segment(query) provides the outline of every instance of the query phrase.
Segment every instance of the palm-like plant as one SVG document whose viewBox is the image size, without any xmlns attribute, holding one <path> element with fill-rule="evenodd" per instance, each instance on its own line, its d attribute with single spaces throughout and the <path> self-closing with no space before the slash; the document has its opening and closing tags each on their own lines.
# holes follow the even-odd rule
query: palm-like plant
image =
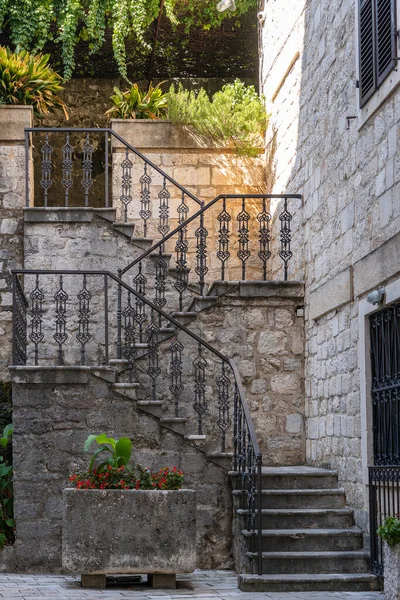
<svg viewBox="0 0 400 600">
<path fill-rule="evenodd" d="M 138 84 L 133 84 L 131 88 L 123 92 L 117 87 L 114 88 L 114 93 L 111 97 L 113 105 L 105 114 L 112 118 L 133 119 L 161 119 L 167 117 L 168 111 L 167 94 L 162 91 L 161 86 L 163 81 L 154 87 L 151 82 L 146 92 L 140 90 Z"/>
<path fill-rule="evenodd" d="M 67 119 L 68 117 L 67 109 L 65 104 L 58 95 L 63 90 L 62 79 L 48 64 L 50 56 L 41 54 L 33 55 L 26 51 L 18 49 L 14 52 L 0 45 L 0 104 L 13 105 L 32 105 L 36 116 L 46 115 L 56 109 L 62 109 Z"/>
</svg>

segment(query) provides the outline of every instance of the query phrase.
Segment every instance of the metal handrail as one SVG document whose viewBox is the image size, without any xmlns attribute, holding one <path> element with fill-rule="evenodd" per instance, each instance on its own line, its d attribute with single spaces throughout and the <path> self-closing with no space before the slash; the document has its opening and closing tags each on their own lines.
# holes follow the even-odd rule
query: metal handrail
<svg viewBox="0 0 400 600">
<path fill-rule="evenodd" d="M 190 192 L 183 186 L 177 182 L 138 150 L 110 128 L 73 128 L 63 127 L 59 128 L 49 127 L 32 127 L 30 128 L 25 128 L 25 155 L 26 165 L 29 166 L 29 133 L 39 132 L 46 133 L 50 132 L 73 133 L 81 132 L 82 133 L 103 133 L 112 135 L 114 137 L 133 153 L 135 154 L 153 169 L 156 171 L 182 192 L 196 202 L 200 206 L 204 206 L 204 201 L 199 200 L 195 195 Z M 26 167 L 26 206 L 29 207 L 29 169 Z"/>
<path fill-rule="evenodd" d="M 129 270 L 161 246 L 172 237 L 186 227 L 193 221 L 204 213 L 221 199 L 261 199 L 265 198 L 270 199 L 281 199 L 288 198 L 302 199 L 302 195 L 298 194 L 227 194 L 229 195 L 220 194 L 200 209 L 194 214 L 161 239 L 161 240 L 155 243 L 151 248 L 144 252 L 137 258 L 120 271 L 120 276 L 125 274 Z"/>
</svg>

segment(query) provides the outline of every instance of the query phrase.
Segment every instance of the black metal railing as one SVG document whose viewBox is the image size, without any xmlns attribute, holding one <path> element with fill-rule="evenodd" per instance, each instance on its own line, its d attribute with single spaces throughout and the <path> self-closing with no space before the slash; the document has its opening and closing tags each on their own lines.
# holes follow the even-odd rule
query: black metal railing
<svg viewBox="0 0 400 600">
<path fill-rule="evenodd" d="M 149 224 L 150 218 L 154 223 L 154 227 L 150 232 L 163 235 L 169 231 L 171 223 L 204 203 L 176 181 L 110 128 L 67 128 L 25 128 L 26 197 L 26 206 L 80 207 L 110 208 L 110 204 L 117 209 L 122 220 L 126 222 L 134 217 L 141 226 L 141 233 L 145 238 L 149 233 Z M 174 211 L 171 207 L 171 200 L 175 206 L 177 197 L 181 198 L 180 206 Z M 32 168 L 30 155 L 32 149 L 34 157 Z M 158 209 L 152 210 L 152 203 L 158 204 Z"/>
<path fill-rule="evenodd" d="M 218 196 L 188 218 L 183 211 L 178 226 L 153 244 L 151 248 L 144 252 L 136 259 L 119 271 L 119 277 L 131 276 L 133 285 L 139 285 L 143 295 L 148 294 L 147 287 L 151 288 L 154 303 L 161 308 L 167 307 L 170 311 L 183 311 L 187 296 L 186 309 L 193 296 L 192 292 L 204 295 L 209 285 L 216 280 L 229 281 L 259 280 L 264 281 L 281 278 L 286 281 L 289 276 L 289 263 L 293 256 L 291 223 L 293 216 L 289 209 L 289 201 L 301 199 L 300 195 L 237 194 Z M 279 203 L 274 219 L 270 207 L 271 202 Z M 168 286 L 175 291 L 175 298 L 171 293 L 168 300 L 166 293 Z M 173 255 L 175 259 L 172 268 L 168 268 L 168 261 Z M 153 286 L 148 285 L 153 280 Z"/>
<path fill-rule="evenodd" d="M 377 534 L 377 530 L 383 523 L 386 517 L 391 516 L 399 516 L 400 510 L 400 465 L 398 466 L 379 466 L 369 467 L 369 492 L 370 514 L 370 534 L 371 564 L 373 573 L 381 577 L 384 573 L 383 548 L 383 541 Z"/>
<path fill-rule="evenodd" d="M 207 453 L 219 456 L 232 456 L 234 470 L 242 476 L 244 501 L 249 513 L 249 529 L 253 531 L 254 551 L 259 553 L 258 569 L 260 574 L 262 565 L 261 540 L 261 478 L 262 458 L 241 380 L 235 363 L 185 327 L 114 274 L 103 271 L 55 270 L 13 270 L 14 365 L 118 365 L 121 373 L 138 385 L 143 401 L 158 402 L 169 409 L 172 420 L 186 421 L 191 429 L 188 438 L 207 444 L 205 434 L 213 446 Z M 117 334 L 120 322 L 122 332 L 121 339 Z M 141 309 L 137 310 L 137 301 L 141 302 Z"/>
</svg>

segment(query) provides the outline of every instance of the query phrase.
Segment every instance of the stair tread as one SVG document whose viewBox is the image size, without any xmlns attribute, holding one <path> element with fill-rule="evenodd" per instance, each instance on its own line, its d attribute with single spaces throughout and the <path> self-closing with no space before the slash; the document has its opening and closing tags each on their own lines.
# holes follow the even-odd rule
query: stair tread
<svg viewBox="0 0 400 600">
<path fill-rule="evenodd" d="M 262 467 L 262 475 L 279 476 L 308 476 L 312 477 L 319 476 L 333 476 L 337 475 L 337 471 L 330 469 L 325 469 L 316 467 L 296 466 L 291 467 Z"/>
<path fill-rule="evenodd" d="M 345 514 L 343 513 L 352 514 L 354 510 L 349 507 L 342 507 L 340 508 L 287 508 L 277 509 L 279 508 L 262 509 L 262 514 L 272 515 L 274 514 L 279 515 L 296 514 L 294 515 L 311 514 L 315 515 L 330 514 Z M 237 512 L 239 514 L 248 514 L 249 510 L 247 509 L 238 509 Z"/>
<path fill-rule="evenodd" d="M 356 527 L 351 527 L 347 528 L 315 528 L 301 529 L 297 528 L 289 529 L 262 529 L 262 536 L 271 537 L 303 535 L 312 536 L 331 536 L 336 535 L 340 536 L 361 535 L 361 530 Z M 245 529 L 241 532 L 245 537 L 253 536 L 255 532 Z"/>
<path fill-rule="evenodd" d="M 344 488 L 322 488 L 316 489 L 301 488 L 297 489 L 262 489 L 262 494 L 265 495 L 323 495 L 340 494 L 344 494 Z"/>
<path fill-rule="evenodd" d="M 261 581 L 318 581 L 343 580 L 355 580 L 353 579 L 372 581 L 376 580 L 376 576 L 371 573 L 339 573 L 317 574 L 306 574 L 302 573 L 298 574 L 291 574 L 265 574 L 261 575 L 249 574 L 240 574 L 239 577 L 244 581 L 256 580 Z"/>
<path fill-rule="evenodd" d="M 164 417 L 166 418 L 161 418 L 160 421 L 162 423 L 186 423 L 188 420 L 188 418 L 180 417 Z"/>
<path fill-rule="evenodd" d="M 111 386 L 114 387 L 124 389 L 133 389 L 139 387 L 140 387 L 140 383 L 136 382 L 134 383 L 112 383 Z"/>
<path fill-rule="evenodd" d="M 350 559 L 363 557 L 368 558 L 370 557 L 370 553 L 365 550 L 353 550 L 343 551 L 337 550 L 339 551 L 305 551 L 291 552 L 287 551 L 279 552 L 262 552 L 262 556 L 265 558 L 274 558 L 278 559 L 280 558 L 301 559 L 308 558 L 312 559 L 319 558 L 325 558 L 327 559 L 335 557 L 346 558 Z M 258 552 L 248 552 L 245 554 L 249 557 L 254 557 L 258 556 Z"/>
<path fill-rule="evenodd" d="M 161 401 L 154 401 L 142 400 L 138 400 L 137 403 L 137 405 L 144 406 L 163 406 L 164 403 Z"/>
</svg>

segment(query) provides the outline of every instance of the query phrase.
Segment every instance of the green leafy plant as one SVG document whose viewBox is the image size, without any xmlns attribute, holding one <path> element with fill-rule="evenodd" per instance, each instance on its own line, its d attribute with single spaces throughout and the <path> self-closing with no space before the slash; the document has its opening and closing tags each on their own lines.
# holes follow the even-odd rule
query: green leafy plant
<svg viewBox="0 0 400 600">
<path fill-rule="evenodd" d="M 393 546 L 400 543 L 400 521 L 398 517 L 388 516 L 384 521 L 382 525 L 378 528 L 377 532 L 380 537 L 385 541 L 386 541 L 389 546 Z"/>
<path fill-rule="evenodd" d="M 46 42 L 52 41 L 61 45 L 65 79 L 70 79 L 75 67 L 74 55 L 76 46 L 81 40 L 87 44 L 89 55 L 99 51 L 105 42 L 107 29 L 111 32 L 113 50 L 120 74 L 127 80 L 126 51 L 125 41 L 131 37 L 142 50 L 150 52 L 151 46 L 146 35 L 149 31 L 154 20 L 158 18 L 160 10 L 160 0 L 82 0 L 0 0 L 0 29 L 9 29 L 11 41 L 14 45 L 36 52 L 42 50 Z M 168 20 L 175 26 L 180 22 L 188 33 L 192 26 L 200 26 L 207 30 L 213 27 L 218 27 L 226 17 L 233 17 L 230 11 L 219 13 L 216 9 L 216 3 L 205 0 L 164 0 L 163 9 Z M 233 14 L 238 17 L 257 5 L 257 0 L 236 0 L 237 9 Z"/>
<path fill-rule="evenodd" d="M 217 92 L 210 99 L 204 89 L 200 89 L 198 92 L 185 90 L 181 84 L 176 91 L 175 86 L 171 86 L 168 95 L 168 117 L 173 123 L 187 126 L 202 137 L 223 145 L 233 143 L 239 154 L 250 156 L 257 155 L 263 143 L 262 137 L 266 130 L 268 122 L 268 118 L 263 101 L 258 95 L 253 86 L 247 86 L 237 78 L 234 83 L 225 85 Z"/>
<path fill-rule="evenodd" d="M 57 95 L 63 90 L 62 79 L 48 64 L 50 55 L 34 55 L 24 50 L 17 49 L 14 53 L 8 48 L 0 46 L 0 103 L 11 105 L 32 105 L 37 116 L 44 115 L 55 109 L 62 109 L 68 119 L 68 115 L 65 103 Z"/>
<path fill-rule="evenodd" d="M 100 447 L 96 449 L 91 459 L 89 466 L 89 472 L 92 472 L 95 461 L 100 454 L 108 453 L 108 456 L 97 467 L 97 472 L 100 473 L 108 467 L 115 469 L 127 465 L 130 459 L 132 450 L 132 443 L 130 439 L 126 437 L 122 437 L 116 440 L 115 438 L 107 437 L 104 433 L 100 435 L 90 435 L 85 442 L 84 449 L 87 453 L 94 442 L 96 442 Z"/>
<path fill-rule="evenodd" d="M 166 118 L 168 110 L 167 101 L 167 94 L 162 91 L 161 86 L 163 82 L 154 87 L 151 82 L 146 92 L 140 90 L 138 84 L 134 84 L 131 88 L 123 92 L 114 86 L 114 93 L 111 97 L 113 105 L 105 114 L 112 118 L 131 119 L 155 119 Z"/>
<path fill-rule="evenodd" d="M 7 447 L 11 439 L 12 433 L 12 425 L 8 424 L 4 429 L 0 441 L 0 450 L 1 454 L 0 459 L 0 549 L 2 550 L 6 542 L 12 544 L 14 540 L 14 532 L 15 524 L 13 516 L 13 496 L 12 473 L 12 467 L 4 457 L 4 451 Z"/>
</svg>

